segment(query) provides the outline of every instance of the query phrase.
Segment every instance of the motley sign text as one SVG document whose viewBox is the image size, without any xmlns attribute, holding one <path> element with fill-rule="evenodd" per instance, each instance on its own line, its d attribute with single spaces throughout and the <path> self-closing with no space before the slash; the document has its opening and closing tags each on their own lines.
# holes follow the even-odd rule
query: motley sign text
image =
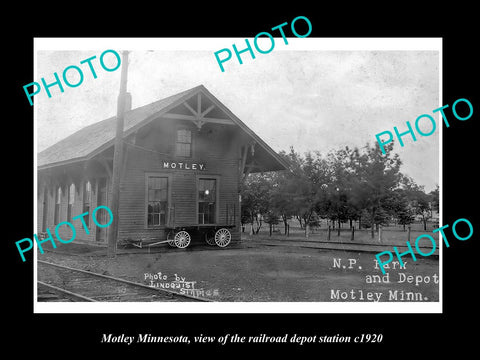
<svg viewBox="0 0 480 360">
<path fill-rule="evenodd" d="M 178 162 L 174 162 L 164 161 L 163 164 L 163 168 L 166 169 L 172 169 L 193 170 L 200 170 L 202 171 L 206 170 L 205 164 L 201 163 L 196 163 Z"/>
</svg>

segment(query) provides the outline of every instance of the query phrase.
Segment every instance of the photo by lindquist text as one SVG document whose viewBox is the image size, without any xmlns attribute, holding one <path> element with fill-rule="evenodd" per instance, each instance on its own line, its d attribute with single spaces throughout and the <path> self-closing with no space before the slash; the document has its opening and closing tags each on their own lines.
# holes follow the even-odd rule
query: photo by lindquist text
<svg viewBox="0 0 480 360">
<path fill-rule="evenodd" d="M 35 278 L 34 311 L 38 313 L 108 312 L 215 313 L 259 312 L 298 313 L 406 312 L 437 313 L 442 309 L 442 253 L 473 236 L 473 224 L 465 217 L 449 224 L 441 224 L 441 134 L 456 121 L 467 121 L 474 114 L 471 100 L 463 98 L 445 105 L 441 102 L 442 42 L 440 38 L 359 38 L 314 38 L 309 35 L 316 24 L 305 16 L 297 16 L 282 25 L 260 28 L 255 38 L 151 38 L 145 39 L 101 38 L 84 41 L 80 38 L 34 38 L 35 77 L 23 86 L 26 107 L 34 106 L 36 155 L 33 171 L 35 178 L 35 235 L 14 240 L 20 261 L 27 263 L 32 252 Z M 105 334 L 104 342 L 156 339 L 156 334 Z M 360 341 L 360 334 L 352 334 L 350 342 Z M 312 342 L 328 342 L 319 334 Z M 294 333 L 281 335 L 289 342 Z"/>
</svg>

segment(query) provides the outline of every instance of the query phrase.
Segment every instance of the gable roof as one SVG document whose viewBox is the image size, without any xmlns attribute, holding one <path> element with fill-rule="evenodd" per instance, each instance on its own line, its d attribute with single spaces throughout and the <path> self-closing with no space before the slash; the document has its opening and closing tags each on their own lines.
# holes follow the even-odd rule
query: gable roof
<svg viewBox="0 0 480 360">
<path fill-rule="evenodd" d="M 91 158 L 100 152 L 113 145 L 115 137 L 116 127 L 116 115 L 109 118 L 87 126 L 81 129 L 69 136 L 46 149 L 38 153 L 37 162 L 38 169 L 42 169 L 66 164 L 79 161 L 83 161 Z M 198 93 L 201 92 L 205 95 L 225 112 L 227 116 L 265 150 L 273 162 L 270 170 L 282 170 L 288 167 L 284 160 L 237 117 L 217 99 L 202 85 L 195 87 L 141 107 L 136 108 L 126 112 L 124 116 L 124 138 L 139 128 L 147 124 Z"/>
</svg>

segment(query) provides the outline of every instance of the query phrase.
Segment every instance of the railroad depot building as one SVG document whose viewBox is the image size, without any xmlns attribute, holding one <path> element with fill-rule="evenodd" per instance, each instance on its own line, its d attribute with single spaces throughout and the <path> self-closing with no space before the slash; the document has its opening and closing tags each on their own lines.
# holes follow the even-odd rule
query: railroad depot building
<svg viewBox="0 0 480 360">
<path fill-rule="evenodd" d="M 280 156 L 274 151 L 202 85 L 193 88 L 138 108 L 126 111 L 125 115 L 122 170 L 120 181 L 119 217 L 117 244 L 132 240 L 147 239 L 161 241 L 171 237 L 171 231 L 187 230 L 192 236 L 201 239 L 206 233 L 197 233 L 195 229 L 217 230 L 226 227 L 231 232 L 231 241 L 238 241 L 240 237 L 240 187 L 248 173 L 284 170 L 287 166 Z M 80 220 L 71 220 L 76 216 L 86 212 L 90 214 L 97 206 L 104 205 L 108 206 L 111 194 L 113 158 L 116 121 L 116 116 L 87 126 L 39 153 L 37 158 L 38 174 L 38 202 L 37 233 L 44 233 L 48 228 L 52 233 L 58 223 L 68 221 L 75 226 L 76 234 L 75 241 L 106 245 L 107 233 L 111 228 L 96 226 L 90 215 L 84 217 L 88 232 L 84 228 Z M 70 239 L 73 231 L 67 226 L 59 226 L 59 235 L 64 239 Z M 96 215 L 98 222 L 104 224 L 108 222 L 108 213 L 104 210 L 99 210 Z"/>
</svg>

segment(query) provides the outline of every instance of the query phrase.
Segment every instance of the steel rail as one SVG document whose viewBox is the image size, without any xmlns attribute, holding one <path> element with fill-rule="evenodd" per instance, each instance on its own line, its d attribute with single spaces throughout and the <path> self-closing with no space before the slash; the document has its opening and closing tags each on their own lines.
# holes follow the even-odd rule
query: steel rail
<svg viewBox="0 0 480 360">
<path fill-rule="evenodd" d="M 65 289 L 60 288 L 50 284 L 45 283 L 41 281 L 37 281 L 37 283 L 50 289 L 58 293 L 65 294 L 71 297 L 85 301 L 92 302 L 97 302 L 97 301 L 91 298 L 69 291 Z"/>
<path fill-rule="evenodd" d="M 150 290 L 155 291 L 161 292 L 174 296 L 187 298 L 196 301 L 208 302 L 212 302 L 212 300 L 200 297 L 196 297 L 189 295 L 176 292 L 165 289 L 152 287 L 141 283 L 136 283 L 131 281 L 93 272 L 61 265 L 41 260 L 37 260 L 37 262 L 45 265 L 82 273 L 97 277 L 103 278 L 115 281 Z"/>
</svg>

